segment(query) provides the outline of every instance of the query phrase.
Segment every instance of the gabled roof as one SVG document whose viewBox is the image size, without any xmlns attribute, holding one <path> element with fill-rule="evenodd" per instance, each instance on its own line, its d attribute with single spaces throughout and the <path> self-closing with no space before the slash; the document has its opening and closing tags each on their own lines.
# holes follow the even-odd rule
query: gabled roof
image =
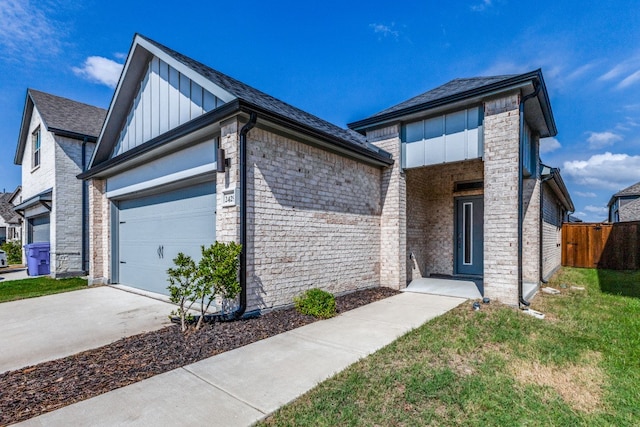
<svg viewBox="0 0 640 427">
<path fill-rule="evenodd" d="M 461 78 L 457 78 L 436 88 L 414 97 L 373 115 L 370 117 L 376 117 L 395 112 L 401 111 L 412 107 L 419 106 L 443 99 L 449 98 L 462 93 L 466 93 L 513 78 L 516 75 L 502 75 L 504 76 Z"/>
<path fill-rule="evenodd" d="M 616 198 L 623 197 L 631 197 L 636 196 L 640 197 L 640 181 L 615 193 L 610 199 L 607 206 L 611 206 L 614 202 Z"/>
<path fill-rule="evenodd" d="M 386 164 L 393 164 L 389 154 L 367 143 L 362 135 L 349 129 L 344 129 L 290 105 L 235 79 L 190 58 L 140 34 L 136 34 L 110 107 L 106 121 L 90 164 L 90 171 L 81 177 L 92 176 L 91 169 L 109 161 L 112 150 L 123 124 L 140 77 L 143 70 L 150 58 L 154 55 L 165 61 L 224 101 L 224 105 L 191 121 L 199 121 L 217 119 L 216 110 L 224 111 L 228 115 L 238 110 L 254 110 L 259 113 L 259 120 L 267 116 L 282 125 L 297 129 L 302 132 L 326 139 L 331 143 L 354 151 Z M 187 123 L 174 130 L 180 132 L 179 128 L 190 124 Z M 145 150 L 141 145 L 137 150 Z"/>
<path fill-rule="evenodd" d="M 539 125 L 541 126 L 540 137 L 555 136 L 557 131 L 541 70 L 540 69 L 523 74 L 466 78 L 458 78 L 377 113 L 365 119 L 348 124 L 349 128 L 362 132 L 369 128 L 386 123 L 395 122 L 412 115 L 429 110 L 466 102 L 479 102 L 485 97 L 500 93 L 518 89 L 525 94 L 533 93 L 537 84 L 541 88 L 537 96 L 538 100 L 538 107 L 536 111 L 527 106 L 531 112 L 541 113 L 545 121 Z"/>
<path fill-rule="evenodd" d="M 640 182 L 638 182 L 614 194 L 614 197 L 631 196 L 640 196 Z"/>
<path fill-rule="evenodd" d="M 576 210 L 567 188 L 561 176 L 559 168 L 553 168 L 542 164 L 541 178 L 548 184 L 554 192 L 557 198 L 563 205 L 567 211 L 572 212 Z"/>
<path fill-rule="evenodd" d="M 107 112 L 105 109 L 72 100 L 32 89 L 28 89 L 25 104 L 18 143 L 14 160 L 14 164 L 21 164 L 25 146 L 27 140 L 31 117 L 34 106 L 38 111 L 48 132 L 78 139 L 88 137 L 95 140 L 99 134 Z"/>
<path fill-rule="evenodd" d="M 10 200 L 13 194 L 14 193 L 0 193 L 0 217 L 8 224 L 15 223 L 19 223 L 19 217 L 14 210 L 14 207 Z"/>
</svg>

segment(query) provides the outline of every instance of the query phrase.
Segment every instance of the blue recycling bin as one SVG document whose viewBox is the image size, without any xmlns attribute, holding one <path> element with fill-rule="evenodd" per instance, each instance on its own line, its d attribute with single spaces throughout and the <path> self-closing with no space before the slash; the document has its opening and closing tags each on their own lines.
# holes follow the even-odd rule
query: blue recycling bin
<svg viewBox="0 0 640 427">
<path fill-rule="evenodd" d="M 50 274 L 50 242 L 35 242 L 24 246 L 27 260 L 27 272 L 29 276 L 37 276 Z"/>
</svg>

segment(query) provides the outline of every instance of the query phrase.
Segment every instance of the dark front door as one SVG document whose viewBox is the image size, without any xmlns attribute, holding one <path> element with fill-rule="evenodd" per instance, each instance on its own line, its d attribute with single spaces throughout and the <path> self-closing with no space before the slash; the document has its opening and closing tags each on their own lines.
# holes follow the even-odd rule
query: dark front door
<svg viewBox="0 0 640 427">
<path fill-rule="evenodd" d="M 483 275 L 483 196 L 456 198 L 456 210 L 455 214 L 456 218 L 455 245 L 455 270 L 457 274 L 472 275 Z"/>
</svg>

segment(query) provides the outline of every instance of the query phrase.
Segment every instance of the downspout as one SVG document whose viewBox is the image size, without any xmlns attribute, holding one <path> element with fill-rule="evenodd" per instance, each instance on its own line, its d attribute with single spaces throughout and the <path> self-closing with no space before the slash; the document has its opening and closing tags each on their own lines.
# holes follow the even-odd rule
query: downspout
<svg viewBox="0 0 640 427">
<path fill-rule="evenodd" d="M 246 141 L 247 133 L 255 126 L 257 119 L 257 113 L 251 111 L 249 121 L 241 128 L 239 140 L 239 174 L 241 199 L 240 202 L 240 244 L 243 246 L 240 254 L 240 263 L 239 280 L 241 288 L 239 306 L 237 310 L 233 313 L 233 317 L 237 319 L 241 318 L 245 312 L 247 305 L 246 263 L 247 243 L 247 182 Z"/>
<path fill-rule="evenodd" d="M 87 212 L 88 208 L 87 193 L 87 182 L 82 179 L 82 213 L 81 217 L 82 221 L 82 235 L 81 256 L 82 264 L 81 268 L 84 274 L 88 274 L 88 262 L 87 255 L 88 251 L 87 244 Z M 81 153 L 82 158 L 81 163 L 81 168 L 83 173 L 86 172 L 86 145 L 89 139 L 85 136 L 83 139 Z"/>
<path fill-rule="evenodd" d="M 523 292 L 523 268 L 522 264 L 523 256 L 523 220 L 524 216 L 523 201 L 523 164 L 522 160 L 524 156 L 524 148 L 522 142 L 524 138 L 524 108 L 526 101 L 538 95 L 541 87 L 540 83 L 534 82 L 535 89 L 533 93 L 525 96 L 521 101 L 519 107 L 520 130 L 518 168 L 518 300 L 520 304 L 528 307 L 531 303 L 524 299 Z"/>
</svg>

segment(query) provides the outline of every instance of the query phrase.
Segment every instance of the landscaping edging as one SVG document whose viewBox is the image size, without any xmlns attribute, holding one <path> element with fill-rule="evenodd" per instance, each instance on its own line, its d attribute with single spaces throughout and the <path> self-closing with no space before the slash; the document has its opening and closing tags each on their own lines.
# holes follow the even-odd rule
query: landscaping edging
<svg viewBox="0 0 640 427">
<path fill-rule="evenodd" d="M 122 339 L 105 346 L 60 359 L 0 374 L 0 425 L 22 421 L 136 382 L 150 377 L 305 325 L 317 320 L 311 317 L 303 315 L 291 308 L 269 312 L 261 317 L 233 322 L 208 324 L 198 332 L 181 333 L 178 326 L 173 325 L 160 330 Z M 344 312 L 396 294 L 398 292 L 387 288 L 372 288 L 336 297 L 338 312 Z"/>
</svg>

